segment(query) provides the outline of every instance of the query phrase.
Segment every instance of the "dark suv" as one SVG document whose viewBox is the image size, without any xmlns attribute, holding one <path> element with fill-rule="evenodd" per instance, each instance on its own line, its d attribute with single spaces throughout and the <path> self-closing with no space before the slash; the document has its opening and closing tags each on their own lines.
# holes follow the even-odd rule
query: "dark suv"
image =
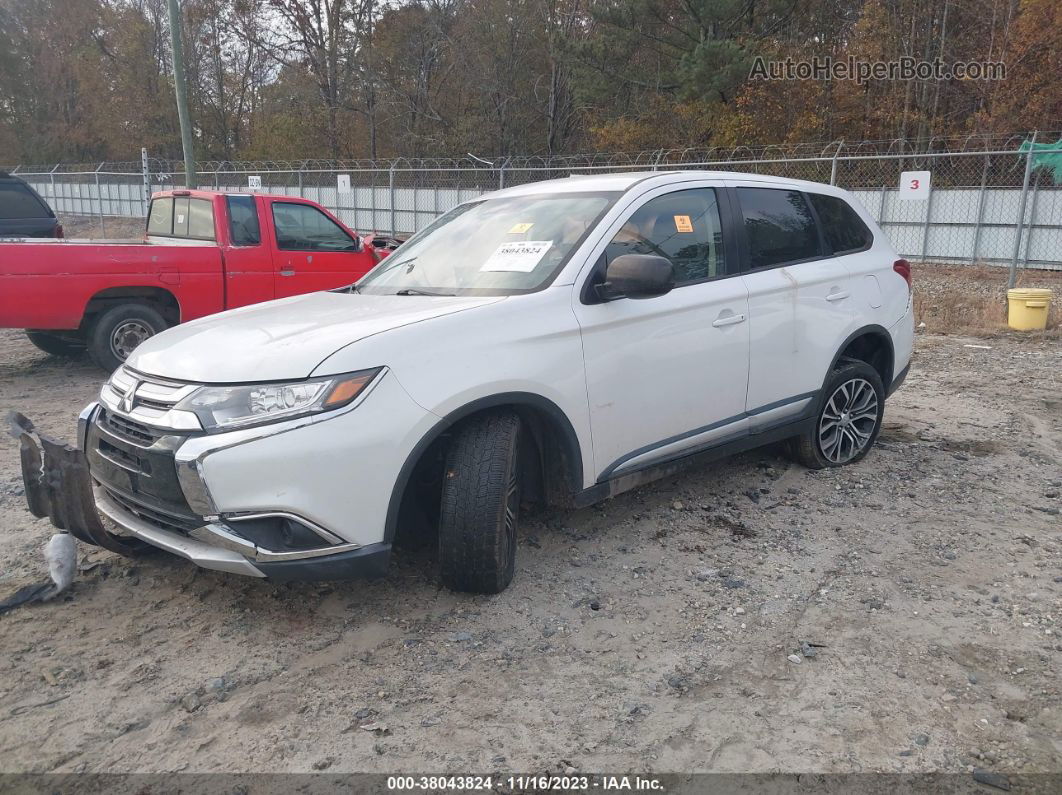
<svg viewBox="0 0 1062 795">
<path fill-rule="evenodd" d="M 46 202 L 24 180 L 0 170 L 0 238 L 10 237 L 63 238 L 63 228 Z"/>
</svg>

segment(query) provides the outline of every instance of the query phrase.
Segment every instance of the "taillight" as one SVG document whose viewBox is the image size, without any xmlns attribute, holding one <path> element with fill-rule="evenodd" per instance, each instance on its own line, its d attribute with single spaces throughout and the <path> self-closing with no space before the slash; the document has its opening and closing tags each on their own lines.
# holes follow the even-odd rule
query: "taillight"
<svg viewBox="0 0 1062 795">
<path fill-rule="evenodd" d="M 55 238 L 64 238 L 64 230 L 62 224 L 57 224 L 55 228 Z"/>
<path fill-rule="evenodd" d="M 898 273 L 907 283 L 910 290 L 912 287 L 912 276 L 910 263 L 905 259 L 899 259 L 893 263 L 893 270 Z"/>
</svg>

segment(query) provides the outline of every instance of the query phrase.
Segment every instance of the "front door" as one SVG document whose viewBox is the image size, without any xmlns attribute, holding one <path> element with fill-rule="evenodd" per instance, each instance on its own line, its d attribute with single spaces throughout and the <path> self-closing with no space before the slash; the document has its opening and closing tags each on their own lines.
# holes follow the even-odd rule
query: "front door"
<svg viewBox="0 0 1062 795">
<path fill-rule="evenodd" d="M 692 185 L 678 192 L 672 187 L 653 191 L 608 231 L 598 267 L 602 268 L 621 253 L 654 254 L 672 260 L 677 286 L 666 295 L 643 299 L 596 300 L 593 288 L 576 290 L 574 309 L 581 328 L 595 461 L 598 481 L 663 460 L 688 454 L 745 432 L 744 410 L 748 371 L 748 294 L 731 253 L 724 250 L 719 197 L 713 187 Z"/>
<path fill-rule="evenodd" d="M 365 256 L 358 254 L 358 242 L 350 233 L 326 214 L 312 205 L 292 202 L 274 201 L 271 205 L 271 215 L 275 244 L 273 259 L 276 298 L 335 288 L 353 283 L 364 273 Z"/>
</svg>

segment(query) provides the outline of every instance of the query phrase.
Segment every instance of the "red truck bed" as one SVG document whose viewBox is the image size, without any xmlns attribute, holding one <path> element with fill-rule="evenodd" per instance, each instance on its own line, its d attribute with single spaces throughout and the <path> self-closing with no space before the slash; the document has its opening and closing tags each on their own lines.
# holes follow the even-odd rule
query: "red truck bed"
<svg viewBox="0 0 1062 795">
<path fill-rule="evenodd" d="M 364 275 L 388 250 L 373 247 L 316 203 L 296 197 L 204 191 L 168 191 L 153 195 L 144 241 L 77 240 L 0 241 L 0 326 L 31 329 L 30 340 L 49 353 L 72 353 L 86 347 L 100 366 L 114 368 L 138 342 L 170 325 L 239 306 L 349 284 Z"/>
</svg>

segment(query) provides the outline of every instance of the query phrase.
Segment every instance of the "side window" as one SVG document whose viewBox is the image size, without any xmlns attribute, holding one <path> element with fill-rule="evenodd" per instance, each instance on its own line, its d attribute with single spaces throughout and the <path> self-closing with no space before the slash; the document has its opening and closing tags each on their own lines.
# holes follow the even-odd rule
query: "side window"
<svg viewBox="0 0 1062 795">
<path fill-rule="evenodd" d="M 344 230 L 318 209 L 309 205 L 281 202 L 275 202 L 273 206 L 273 216 L 278 248 L 285 250 L 324 251 L 356 251 L 356 243 Z"/>
<path fill-rule="evenodd" d="M 51 212 L 47 209 L 30 189 L 21 183 L 12 179 L 0 181 L 0 218 L 9 219 L 31 219 L 51 217 Z"/>
<path fill-rule="evenodd" d="M 749 245 L 750 264 L 751 268 L 762 268 L 822 256 L 821 247 L 817 229 L 811 212 L 803 195 L 798 191 L 768 188 L 738 188 L 737 192 Z"/>
<path fill-rule="evenodd" d="M 679 191 L 654 198 L 635 211 L 606 248 L 605 257 L 607 263 L 624 254 L 651 254 L 665 257 L 673 263 L 676 286 L 725 274 L 720 215 L 715 191 L 709 187 Z"/>
<path fill-rule="evenodd" d="M 256 246 L 260 244 L 261 239 L 258 215 L 255 199 L 251 196 L 231 195 L 227 199 L 232 243 L 236 246 Z"/>
<path fill-rule="evenodd" d="M 808 193 L 810 200 L 818 216 L 827 242 L 833 253 L 839 254 L 867 249 L 873 243 L 873 235 L 862 219 L 848 203 L 841 198 L 820 194 Z"/>
<path fill-rule="evenodd" d="M 174 200 L 168 197 L 152 200 L 150 208 L 147 229 L 147 235 L 164 236 L 172 236 L 172 225 Z"/>
</svg>

